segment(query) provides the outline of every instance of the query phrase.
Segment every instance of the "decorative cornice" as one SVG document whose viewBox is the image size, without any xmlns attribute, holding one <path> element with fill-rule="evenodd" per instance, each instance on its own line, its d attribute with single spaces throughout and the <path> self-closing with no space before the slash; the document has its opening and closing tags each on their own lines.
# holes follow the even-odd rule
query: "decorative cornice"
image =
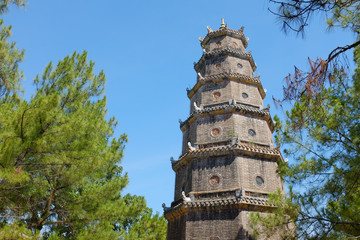
<svg viewBox="0 0 360 240">
<path fill-rule="evenodd" d="M 228 47 L 219 49 L 209 52 L 205 52 L 200 59 L 194 66 L 194 69 L 198 72 L 200 68 L 205 62 L 205 60 L 216 57 L 223 56 L 228 56 L 228 55 L 237 57 L 242 59 L 249 60 L 251 66 L 253 71 L 256 71 L 256 65 L 254 61 L 250 51 L 248 53 L 239 51 L 238 49 L 230 47 Z"/>
<path fill-rule="evenodd" d="M 221 114 L 236 113 L 245 115 L 245 114 L 262 118 L 266 120 L 271 131 L 273 132 L 274 128 L 274 124 L 271 117 L 268 109 L 260 109 L 257 107 L 252 106 L 239 103 L 227 103 L 219 104 L 211 106 L 206 106 L 198 110 L 194 110 L 186 120 L 180 124 L 180 128 L 183 132 L 189 127 L 192 122 L 199 118 Z"/>
<path fill-rule="evenodd" d="M 247 40 L 243 32 L 242 28 L 239 30 L 233 30 L 226 27 L 227 28 L 220 28 L 220 29 L 216 31 L 212 31 L 207 34 L 205 38 L 201 41 L 201 47 L 202 45 L 203 49 L 210 39 L 222 36 L 230 36 L 241 40 L 245 48 L 247 47 L 248 43 L 248 38 Z"/>
<path fill-rule="evenodd" d="M 233 196 L 235 197 L 213 199 L 195 200 L 187 202 L 184 201 L 173 207 L 167 209 L 164 213 L 165 218 L 170 221 L 189 212 L 214 211 L 220 210 L 235 209 L 246 209 L 252 211 L 256 210 L 257 211 L 263 211 L 275 208 L 277 206 L 269 204 L 267 199 L 263 198 L 252 197 L 244 196 L 237 197 Z"/>
<path fill-rule="evenodd" d="M 245 83 L 257 86 L 259 91 L 262 98 L 263 99 L 265 98 L 266 94 L 264 90 L 259 77 L 253 77 L 246 75 L 238 73 L 221 73 L 219 74 L 211 75 L 204 77 L 198 77 L 198 81 L 197 82 L 192 89 L 188 91 L 188 97 L 191 98 L 200 87 L 212 82 L 235 81 L 238 82 Z"/>
<path fill-rule="evenodd" d="M 182 168 L 188 164 L 195 159 L 205 159 L 209 157 L 217 156 L 232 155 L 241 155 L 261 158 L 262 159 L 266 159 L 272 161 L 284 161 L 279 148 L 273 148 L 258 146 L 258 145 L 241 142 L 237 140 L 235 143 L 231 143 L 224 145 L 216 146 L 212 147 L 208 147 L 197 149 L 190 149 L 181 156 L 180 156 L 178 161 L 172 162 L 172 167 L 175 172 L 178 172 Z"/>
</svg>

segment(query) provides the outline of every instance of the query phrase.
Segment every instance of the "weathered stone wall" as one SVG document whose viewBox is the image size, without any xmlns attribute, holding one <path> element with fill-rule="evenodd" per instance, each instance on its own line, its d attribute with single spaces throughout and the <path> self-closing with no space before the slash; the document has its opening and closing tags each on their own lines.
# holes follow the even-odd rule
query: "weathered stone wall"
<svg viewBox="0 0 360 240">
<path fill-rule="evenodd" d="M 230 155 L 228 156 L 218 157 L 214 157 L 206 159 L 200 160 L 196 160 L 191 163 L 192 169 L 192 191 L 195 192 L 207 191 L 216 190 L 223 190 L 235 188 L 239 187 L 238 181 L 239 175 L 238 164 L 236 164 L 235 157 Z"/>
<path fill-rule="evenodd" d="M 273 146 L 273 137 L 267 122 L 263 119 L 261 119 L 253 117 L 245 116 L 239 114 L 235 114 L 231 117 L 233 118 L 234 126 L 234 136 L 239 138 L 239 140 L 263 145 L 272 146 Z M 249 132 L 250 129 L 254 131 L 256 135 L 252 135 Z"/>
<path fill-rule="evenodd" d="M 241 165 L 236 162 L 236 157 L 229 155 L 227 156 L 217 157 L 213 157 L 205 159 L 194 159 L 191 163 L 187 165 L 183 168 L 178 171 L 176 175 L 175 186 L 175 193 L 174 200 L 177 201 L 182 198 L 181 193 L 183 191 L 187 194 L 190 192 L 197 192 L 215 190 L 224 190 L 236 188 L 240 187 L 239 175 L 241 170 L 237 168 Z"/>
<path fill-rule="evenodd" d="M 230 84 L 231 88 L 231 96 L 239 103 L 248 104 L 253 106 L 262 107 L 263 107 L 263 103 L 262 98 L 257 87 L 253 85 L 249 84 L 236 82 L 232 81 Z"/>
<path fill-rule="evenodd" d="M 167 240 L 183 240 L 187 239 L 186 236 L 186 215 L 182 216 L 172 220 L 173 221 L 168 221 L 167 238 Z"/>
<path fill-rule="evenodd" d="M 224 72 L 230 72 L 243 74 L 249 76 L 254 76 L 252 68 L 249 61 L 246 59 L 241 59 L 237 57 L 229 56 L 228 56 L 225 61 L 223 65 L 224 65 Z"/>
<path fill-rule="evenodd" d="M 275 231 L 273 235 L 269 238 L 263 235 L 258 236 L 255 238 L 252 234 L 253 231 L 250 226 L 250 216 L 252 212 L 246 209 L 232 209 L 230 210 L 216 210 L 205 212 L 189 212 L 178 218 L 172 220 L 168 222 L 167 240 L 172 240 L 256 240 L 279 240 L 281 239 L 279 231 Z M 265 216 L 269 213 L 260 213 L 261 216 Z M 289 229 L 293 228 L 293 225 L 289 225 Z"/>
<path fill-rule="evenodd" d="M 221 56 L 214 58 L 210 58 L 206 60 L 201 72 L 203 77 L 223 73 L 231 73 L 229 72 L 245 74 L 249 76 L 253 76 L 253 73 L 252 68 L 249 61 L 245 57 L 241 58 L 230 56 Z"/>
<path fill-rule="evenodd" d="M 237 169 L 239 170 L 238 175 L 239 187 L 246 190 L 261 192 L 273 192 L 279 189 L 284 192 L 283 184 L 279 176 L 276 172 L 277 166 L 276 162 L 263 159 L 247 157 L 245 156 L 237 156 L 235 161 L 237 165 L 238 163 Z M 259 185 L 256 181 L 256 177 L 260 177 L 264 180 L 263 185 Z"/>
<path fill-rule="evenodd" d="M 196 135 L 194 134 L 195 139 L 191 139 L 194 143 L 198 144 L 202 144 L 218 142 L 229 140 L 234 130 L 234 127 L 232 118 L 232 114 L 225 114 L 221 115 L 216 115 L 197 119 L 190 127 L 190 133 L 194 127 L 196 130 Z M 215 128 L 219 129 L 219 133 L 215 136 L 212 131 Z"/>
<path fill-rule="evenodd" d="M 190 100 L 190 113 L 194 112 L 194 102 L 196 102 L 197 106 L 204 106 L 222 103 L 229 102 L 229 100 L 235 99 L 238 103 L 242 103 L 251 105 L 259 107 L 263 107 L 263 102 L 257 86 L 252 85 L 233 81 L 223 81 L 225 82 L 214 83 L 210 83 L 203 86 L 199 88 L 199 89 Z"/>
<path fill-rule="evenodd" d="M 213 51 L 219 49 L 223 47 L 230 47 L 238 49 L 240 51 L 245 52 L 245 48 L 243 45 L 241 40 L 227 36 L 223 36 L 219 37 L 210 39 L 206 46 L 206 49 L 209 51 Z"/>
<path fill-rule="evenodd" d="M 220 240 L 251 239 L 247 230 L 243 228 L 242 221 L 243 223 L 241 210 L 234 209 L 232 210 L 212 211 L 208 212 L 188 213 L 186 221 L 186 240 Z"/>
<path fill-rule="evenodd" d="M 210 83 L 203 86 L 199 88 L 199 89 L 190 100 L 190 112 L 191 114 L 194 110 L 194 102 L 196 102 L 197 106 L 203 106 L 227 102 L 232 99 L 233 94 L 232 94 L 230 81 L 223 81 L 225 82 L 214 83 Z"/>
<path fill-rule="evenodd" d="M 190 193 L 188 192 L 192 191 L 192 181 L 193 183 L 192 174 L 192 167 L 191 165 L 187 165 L 181 169 L 176 173 L 175 184 L 174 201 L 177 201 L 181 199 L 182 197 L 181 193 L 182 193 L 183 190 L 186 193 Z"/>
<path fill-rule="evenodd" d="M 237 156 L 227 155 L 229 156 L 213 157 L 202 159 L 195 159 L 189 164 L 177 172 L 175 186 L 175 201 L 182 199 L 181 192 L 184 190 L 187 195 L 190 192 L 214 191 L 218 190 L 225 191 L 231 189 L 241 189 L 258 192 L 266 193 L 273 192 L 279 189 L 284 192 L 283 183 L 280 177 L 276 172 L 277 166 L 276 162 L 264 159 L 254 158 L 243 156 Z M 256 177 L 261 177 L 263 180 L 263 184 L 259 185 L 256 180 Z M 214 181 L 210 180 L 216 176 Z"/>
<path fill-rule="evenodd" d="M 228 113 L 230 114 L 216 115 L 196 119 L 190 126 L 189 128 L 184 131 L 183 138 L 183 154 L 188 150 L 188 142 L 191 142 L 192 145 L 197 144 L 204 144 L 228 141 L 234 138 L 237 138 L 242 141 L 273 147 L 273 137 L 267 122 L 263 119 L 247 116 L 236 113 Z M 219 130 L 218 134 L 213 134 L 213 129 L 215 128 Z M 254 135 L 248 132 L 252 130 L 254 131 Z"/>
</svg>

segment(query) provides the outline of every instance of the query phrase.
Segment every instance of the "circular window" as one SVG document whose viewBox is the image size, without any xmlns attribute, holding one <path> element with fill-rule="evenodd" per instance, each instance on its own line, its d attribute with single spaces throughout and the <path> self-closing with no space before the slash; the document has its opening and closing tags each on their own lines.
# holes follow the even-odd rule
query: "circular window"
<svg viewBox="0 0 360 240">
<path fill-rule="evenodd" d="M 218 41 L 217 43 L 216 41 L 216 46 L 219 47 L 220 47 L 222 43 L 220 42 L 222 41 Z"/>
<path fill-rule="evenodd" d="M 215 66 L 217 67 L 215 68 L 220 68 L 221 67 L 221 63 L 217 63 Z"/>
<path fill-rule="evenodd" d="M 242 94 L 243 99 L 244 98 L 248 98 L 248 94 L 244 92 Z"/>
<path fill-rule="evenodd" d="M 238 63 L 237 66 L 239 69 L 243 68 L 243 65 L 240 63 Z"/>
<path fill-rule="evenodd" d="M 213 128 L 210 133 L 212 135 L 210 136 L 216 137 L 220 135 L 220 129 L 218 128 Z"/>
<path fill-rule="evenodd" d="M 257 185 L 262 186 L 264 183 L 264 181 L 262 177 L 258 176 L 257 175 L 256 180 Z"/>
<path fill-rule="evenodd" d="M 256 133 L 253 129 L 249 129 L 248 132 L 249 135 L 251 136 L 255 136 L 256 134 Z"/>
<path fill-rule="evenodd" d="M 221 93 L 217 91 L 218 92 L 214 92 L 213 95 L 214 98 L 217 99 L 221 96 Z"/>
<path fill-rule="evenodd" d="M 219 184 L 220 182 L 220 177 L 216 175 L 215 175 L 211 177 L 210 177 L 209 181 L 210 185 L 214 186 Z"/>
</svg>

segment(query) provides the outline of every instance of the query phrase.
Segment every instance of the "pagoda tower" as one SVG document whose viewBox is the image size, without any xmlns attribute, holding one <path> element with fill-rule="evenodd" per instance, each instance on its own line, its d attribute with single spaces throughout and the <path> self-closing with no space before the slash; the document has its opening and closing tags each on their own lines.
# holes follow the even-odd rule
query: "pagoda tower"
<svg viewBox="0 0 360 240">
<path fill-rule="evenodd" d="M 183 134 L 182 153 L 178 160 L 171 159 L 172 167 L 176 174 L 174 200 L 169 208 L 164 205 L 164 215 L 168 222 L 167 240 L 191 240 L 251 239 L 250 218 L 250 212 L 261 212 L 273 208 L 267 202 L 268 194 L 279 189 L 284 192 L 284 183 L 276 173 L 277 161 L 284 161 L 278 148 L 274 148 L 272 133 L 274 129 L 274 124 L 269 112 L 269 107 L 264 108 L 263 102 L 266 92 L 263 88 L 259 78 L 254 76 L 256 66 L 250 51 L 246 52 L 249 39 L 244 36 L 243 29 L 235 30 L 229 29 L 223 19 L 220 28 L 215 31 L 208 27 L 208 33 L 205 38 L 199 38 L 203 50 L 203 54 L 199 61 L 193 65 L 197 75 L 197 82 L 187 93 L 190 100 L 190 116 L 184 121 L 180 121 L 180 127 Z"/>
</svg>

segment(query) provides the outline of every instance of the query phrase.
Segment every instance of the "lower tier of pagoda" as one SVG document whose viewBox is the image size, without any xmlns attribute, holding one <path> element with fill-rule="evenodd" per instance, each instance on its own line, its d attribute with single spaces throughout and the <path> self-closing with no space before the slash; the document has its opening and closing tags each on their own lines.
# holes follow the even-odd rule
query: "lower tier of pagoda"
<svg viewBox="0 0 360 240">
<path fill-rule="evenodd" d="M 273 161 L 284 161 L 279 148 L 270 148 L 266 146 L 262 146 L 254 144 L 242 142 L 236 139 L 228 142 L 213 144 L 209 146 L 203 145 L 197 145 L 191 148 L 181 156 L 178 161 L 172 160 L 172 169 L 176 172 L 183 167 L 188 164 L 195 159 L 204 159 L 210 157 L 219 156 L 232 155 L 247 156 L 256 157 L 260 159 L 265 159 Z"/>
<path fill-rule="evenodd" d="M 265 193 L 248 190 L 240 189 L 235 189 L 231 190 L 218 192 L 196 193 L 189 193 L 189 197 L 187 197 L 187 200 L 181 199 L 178 201 L 172 203 L 170 207 L 164 207 L 164 215 L 167 220 L 171 220 L 190 212 L 216 211 L 221 210 L 238 209 L 242 209 L 250 211 L 258 211 L 263 212 L 275 208 L 275 205 L 270 204 L 268 201 L 268 193 Z"/>
</svg>

